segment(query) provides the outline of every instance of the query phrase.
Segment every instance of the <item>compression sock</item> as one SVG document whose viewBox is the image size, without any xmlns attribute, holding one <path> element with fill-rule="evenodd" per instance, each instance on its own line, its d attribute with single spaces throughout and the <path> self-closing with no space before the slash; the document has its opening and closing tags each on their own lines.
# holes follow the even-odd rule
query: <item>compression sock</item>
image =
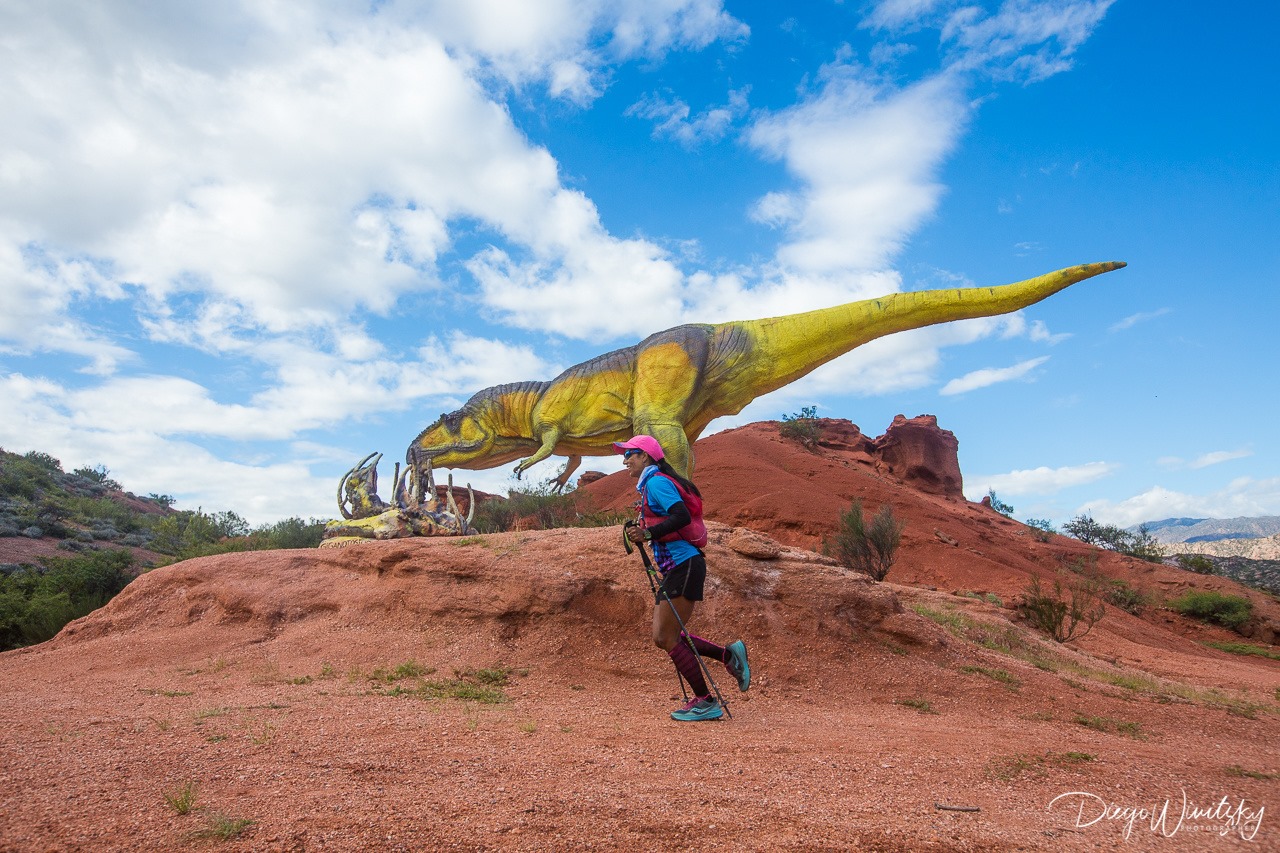
<svg viewBox="0 0 1280 853">
<path fill-rule="evenodd" d="M 709 692 L 699 664 L 693 652 L 685 642 L 679 642 L 668 653 L 677 668 L 697 697 L 707 696 Z"/>
<path fill-rule="evenodd" d="M 723 662 L 727 662 L 727 656 L 725 648 L 696 635 L 687 635 L 699 654 L 704 658 L 708 658 Z"/>
</svg>

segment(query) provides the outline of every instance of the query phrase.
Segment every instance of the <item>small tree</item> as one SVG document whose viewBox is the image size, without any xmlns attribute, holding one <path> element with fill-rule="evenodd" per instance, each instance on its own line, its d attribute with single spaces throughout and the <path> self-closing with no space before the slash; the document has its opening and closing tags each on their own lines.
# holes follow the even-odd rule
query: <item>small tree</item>
<svg viewBox="0 0 1280 853">
<path fill-rule="evenodd" d="M 1197 554 L 1180 554 L 1177 558 L 1178 567 L 1184 570 L 1200 574 L 1213 575 L 1217 574 L 1217 566 L 1212 560 L 1205 556 Z"/>
<path fill-rule="evenodd" d="M 834 546 L 834 556 L 843 565 L 869 575 L 876 581 L 883 581 L 893 564 L 900 541 L 904 523 L 894 517 L 891 506 L 887 503 L 883 504 L 874 519 L 867 525 L 863 512 L 861 500 L 853 499 L 850 510 L 841 515 L 840 525 Z"/>
<path fill-rule="evenodd" d="M 1039 575 L 1033 573 L 1030 583 L 1018 608 L 1034 628 L 1043 631 L 1059 644 L 1085 636 L 1104 614 L 1104 607 L 1101 601 L 1102 588 L 1098 579 L 1084 576 L 1071 577 L 1061 572 L 1055 580 L 1051 591 L 1043 588 Z"/>
<path fill-rule="evenodd" d="M 812 449 L 817 443 L 821 436 L 821 430 L 816 422 L 816 406 L 808 406 L 801 409 L 799 413 L 782 416 L 783 422 L 779 429 L 779 434 L 784 438 L 797 441 L 807 448 Z"/>
<path fill-rule="evenodd" d="M 1104 532 L 1102 526 L 1088 515 L 1081 515 L 1071 519 L 1063 525 L 1063 530 L 1069 535 L 1087 544 L 1099 545 L 1103 543 Z"/>
<path fill-rule="evenodd" d="M 1136 533 L 1128 534 L 1128 538 L 1122 547 L 1118 549 L 1121 553 L 1150 562 L 1161 563 L 1164 556 L 1164 548 L 1150 533 L 1148 526 L 1144 523 L 1140 525 Z"/>
<path fill-rule="evenodd" d="M 100 464 L 92 467 L 87 466 L 75 469 L 72 473 L 79 476 L 110 489 L 118 490 L 122 490 L 121 484 L 109 476 L 109 469 Z"/>
<path fill-rule="evenodd" d="M 1048 542 L 1056 531 L 1051 521 L 1047 519 L 1028 518 L 1025 524 L 1034 531 L 1033 535 L 1039 542 Z"/>
<path fill-rule="evenodd" d="M 991 508 L 1000 514 L 1011 518 L 1014 512 L 1014 507 L 1002 501 L 997 495 L 994 490 L 989 488 L 987 499 Z"/>
<path fill-rule="evenodd" d="M 1112 551 L 1151 562 L 1161 562 L 1164 555 L 1163 546 L 1153 537 L 1145 524 L 1139 527 L 1136 534 L 1113 525 L 1100 524 L 1087 515 L 1081 515 L 1064 524 L 1064 530 L 1073 537 L 1088 544 L 1097 545 Z"/>
</svg>

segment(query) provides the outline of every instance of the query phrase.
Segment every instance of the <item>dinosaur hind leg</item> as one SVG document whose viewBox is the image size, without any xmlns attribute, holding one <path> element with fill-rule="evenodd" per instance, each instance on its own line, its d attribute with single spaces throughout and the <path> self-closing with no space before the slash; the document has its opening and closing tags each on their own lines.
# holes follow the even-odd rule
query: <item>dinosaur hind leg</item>
<svg viewBox="0 0 1280 853">
<path fill-rule="evenodd" d="M 638 434 L 648 434 L 655 438 L 663 448 L 665 458 L 678 473 L 691 478 L 693 469 L 693 452 L 682 425 L 678 423 L 654 423 L 636 422 L 634 431 Z"/>
</svg>

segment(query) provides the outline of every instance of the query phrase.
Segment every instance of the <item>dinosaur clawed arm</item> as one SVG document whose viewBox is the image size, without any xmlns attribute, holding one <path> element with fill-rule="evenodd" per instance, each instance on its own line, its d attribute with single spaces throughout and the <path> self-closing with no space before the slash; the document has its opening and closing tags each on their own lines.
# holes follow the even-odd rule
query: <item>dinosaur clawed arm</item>
<svg viewBox="0 0 1280 853">
<path fill-rule="evenodd" d="M 544 428 L 540 435 L 541 445 L 535 453 L 517 463 L 514 469 L 514 473 L 517 480 L 521 479 L 523 472 L 539 462 L 553 454 L 562 432 L 559 427 L 549 426 Z"/>
</svg>

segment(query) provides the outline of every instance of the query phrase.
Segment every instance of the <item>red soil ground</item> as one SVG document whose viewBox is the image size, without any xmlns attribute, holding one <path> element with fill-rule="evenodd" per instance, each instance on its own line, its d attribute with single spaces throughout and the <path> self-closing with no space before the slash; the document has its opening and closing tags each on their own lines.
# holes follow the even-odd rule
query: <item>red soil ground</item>
<svg viewBox="0 0 1280 853">
<path fill-rule="evenodd" d="M 1242 639 L 1151 607 L 1140 619 L 1112 608 L 1086 638 L 1063 646 L 1044 641 L 1001 606 L 955 593 L 988 592 L 1010 603 L 1031 575 L 1096 552 L 1061 536 L 1042 544 L 1020 525 L 962 500 L 920 493 L 836 448 L 805 449 L 779 439 L 772 425 L 754 425 L 699 442 L 697 476 L 713 520 L 708 593 L 693 622 L 698 633 L 723 642 L 742 636 L 750 646 L 754 686 L 743 695 L 713 662 L 733 720 L 681 725 L 666 717 L 680 696 L 670 663 L 647 640 L 651 601 L 638 557 L 622 552 L 619 527 L 364 544 L 344 549 L 231 554 L 189 561 L 145 574 L 108 605 L 39 647 L 0 654 L 0 850 L 695 850 L 1159 850 L 1280 849 L 1274 810 L 1280 776 L 1280 661 L 1217 652 L 1202 641 Z M 873 511 L 886 499 L 908 526 L 890 582 L 875 584 L 810 551 L 856 495 Z M 1101 554 L 1097 569 L 1163 597 L 1191 583 L 1254 597 L 1261 632 L 1276 624 L 1276 604 L 1229 582 Z M 495 667 L 509 672 L 501 703 L 430 697 L 423 684 Z M 631 483 L 616 475 L 583 488 L 600 503 L 629 503 Z M 252 821 L 231 841 L 209 840 L 216 816 Z M 195 808 L 181 816 L 165 800 L 191 783 Z M 1164 823 L 1128 813 L 1166 806 Z"/>
</svg>

